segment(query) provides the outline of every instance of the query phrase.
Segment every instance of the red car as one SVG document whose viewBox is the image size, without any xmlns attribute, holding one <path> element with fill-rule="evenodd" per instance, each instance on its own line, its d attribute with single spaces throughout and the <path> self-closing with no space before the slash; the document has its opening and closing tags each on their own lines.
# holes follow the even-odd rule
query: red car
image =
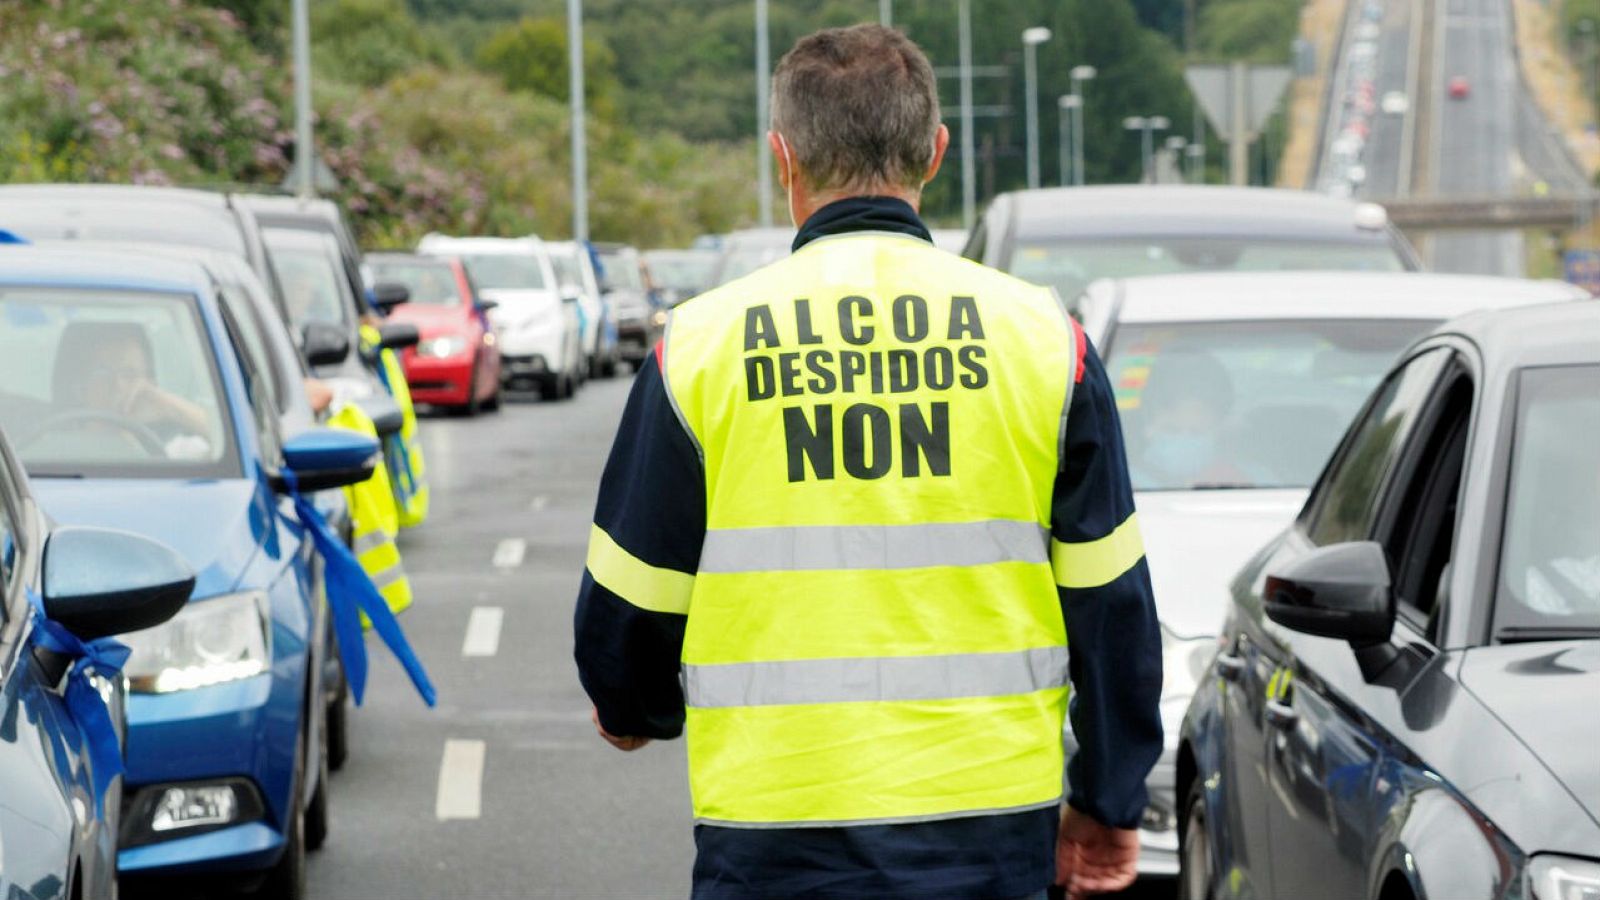
<svg viewBox="0 0 1600 900">
<path fill-rule="evenodd" d="M 1470 94 L 1470 88 L 1468 80 L 1463 76 L 1453 76 L 1448 83 L 1448 88 L 1449 96 L 1453 99 L 1464 99 Z"/>
<path fill-rule="evenodd" d="M 457 258 L 382 253 L 366 255 L 370 284 L 393 283 L 407 287 L 410 299 L 390 312 L 391 320 L 416 324 L 421 338 L 416 347 L 403 350 L 401 360 L 414 401 L 449 408 L 471 415 L 482 409 L 497 410 L 500 401 L 501 359 L 494 331 L 485 314 L 494 302 L 479 299 L 462 263 Z"/>
</svg>

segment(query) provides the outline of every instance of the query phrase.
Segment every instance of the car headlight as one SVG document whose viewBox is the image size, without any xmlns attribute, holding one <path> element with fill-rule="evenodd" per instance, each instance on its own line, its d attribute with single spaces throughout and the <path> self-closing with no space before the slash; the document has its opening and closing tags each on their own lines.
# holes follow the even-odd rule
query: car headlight
<svg viewBox="0 0 1600 900">
<path fill-rule="evenodd" d="M 467 346 L 467 342 L 464 337 L 457 335 L 447 335 L 420 341 L 416 347 L 416 354 L 421 357 L 443 359 L 457 355 L 463 352 Z"/>
<path fill-rule="evenodd" d="M 133 650 L 124 668 L 132 691 L 142 693 L 165 693 L 187 690 L 251 677 L 266 671 L 270 663 L 270 634 L 267 621 L 267 598 L 262 592 L 248 592 L 189 602 L 179 614 L 162 625 L 120 636 L 119 640 Z"/>
<path fill-rule="evenodd" d="M 668 316 L 665 310 L 657 310 L 652 317 L 653 324 L 659 327 L 664 327 L 667 321 Z"/>
<path fill-rule="evenodd" d="M 1536 900 L 1600 900 L 1600 862 L 1589 860 L 1545 854 L 1533 856 L 1527 868 L 1530 896 Z"/>
</svg>

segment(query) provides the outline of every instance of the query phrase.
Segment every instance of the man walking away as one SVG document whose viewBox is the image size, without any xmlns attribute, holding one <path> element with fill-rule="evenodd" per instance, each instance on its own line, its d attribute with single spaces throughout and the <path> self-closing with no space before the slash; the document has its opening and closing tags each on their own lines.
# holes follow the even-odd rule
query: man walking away
<svg viewBox="0 0 1600 900">
<path fill-rule="evenodd" d="M 1161 751 L 1159 637 L 1112 393 L 1099 359 L 1053 293 L 935 249 L 916 209 L 948 146 L 929 61 L 896 30 L 868 25 L 819 31 L 797 42 L 775 71 L 770 143 L 798 232 L 792 256 L 680 305 L 635 383 L 601 486 L 576 619 L 576 661 L 602 737 L 625 751 L 687 731 L 697 848 L 695 898 L 778 897 L 1024 898 L 1041 895 L 1055 877 L 1077 896 L 1120 888 L 1133 879 L 1144 779 Z M 1070 685 L 1078 751 L 1068 766 L 1064 806 L 1062 732 Z"/>
</svg>

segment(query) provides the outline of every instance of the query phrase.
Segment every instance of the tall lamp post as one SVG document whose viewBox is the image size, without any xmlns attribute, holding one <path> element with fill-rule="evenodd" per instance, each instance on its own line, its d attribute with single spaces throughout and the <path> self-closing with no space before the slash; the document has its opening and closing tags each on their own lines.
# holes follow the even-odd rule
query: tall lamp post
<svg viewBox="0 0 1600 900">
<path fill-rule="evenodd" d="M 763 227 L 771 227 L 773 223 L 771 173 L 772 162 L 768 158 L 766 135 L 770 127 L 770 55 L 768 25 L 768 0 L 755 0 L 757 103 L 758 204 L 760 223 Z"/>
<path fill-rule="evenodd" d="M 1164 146 L 1167 152 L 1166 157 L 1171 163 L 1178 182 L 1183 183 L 1187 181 L 1184 164 L 1185 160 L 1184 153 L 1188 140 L 1184 135 L 1172 134 L 1165 139 Z"/>
<path fill-rule="evenodd" d="M 1074 183 L 1081 187 L 1085 182 L 1085 171 L 1084 148 L 1085 132 L 1083 83 L 1097 77 L 1097 69 L 1090 65 L 1077 65 L 1069 72 L 1073 89 L 1072 93 L 1080 98 L 1074 109 L 1075 120 L 1073 130 L 1074 147 L 1073 154 L 1073 165 Z"/>
<path fill-rule="evenodd" d="M 1040 186 L 1039 137 L 1037 89 L 1037 46 L 1051 39 L 1051 32 L 1047 27 L 1035 26 L 1023 31 L 1025 90 L 1025 126 L 1027 146 L 1027 187 L 1034 190 Z"/>
<path fill-rule="evenodd" d="M 1142 132 L 1142 183 L 1151 183 L 1153 179 L 1153 132 L 1166 130 L 1171 124 L 1164 116 L 1131 116 L 1123 120 L 1124 129 Z"/>
<path fill-rule="evenodd" d="M 1082 97 L 1074 93 L 1058 97 L 1058 114 L 1060 128 L 1059 151 L 1059 184 L 1064 187 L 1076 183 L 1076 174 L 1073 163 L 1075 154 L 1074 117 L 1082 102 Z"/>
<path fill-rule="evenodd" d="M 572 120 L 571 129 L 573 213 L 572 229 L 574 241 L 587 241 L 589 237 L 585 93 L 583 63 L 584 56 L 583 45 L 581 0 L 567 0 L 569 59 L 569 102 Z"/>
<path fill-rule="evenodd" d="M 308 0 L 294 0 L 292 7 L 292 47 L 294 74 L 295 120 L 295 193 L 303 199 L 314 196 L 315 160 L 312 131 L 311 85 Z"/>
<path fill-rule="evenodd" d="M 975 221 L 975 146 L 972 86 L 971 9 L 970 0 L 958 0 L 958 42 L 960 113 L 961 119 L 961 158 L 963 226 L 970 233 Z"/>
<path fill-rule="evenodd" d="M 886 27 L 892 26 L 892 0 L 879 0 L 879 16 L 880 24 Z"/>
</svg>

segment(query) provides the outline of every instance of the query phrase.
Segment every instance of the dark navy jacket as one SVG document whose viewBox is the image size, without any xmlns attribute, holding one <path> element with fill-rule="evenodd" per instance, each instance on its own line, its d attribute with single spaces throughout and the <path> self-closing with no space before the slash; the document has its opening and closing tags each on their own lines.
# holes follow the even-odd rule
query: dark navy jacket
<svg viewBox="0 0 1600 900">
<path fill-rule="evenodd" d="M 1046 809 L 912 824 L 822 828 L 744 829 L 697 825 L 694 898 L 841 897 L 1008 898 L 1039 892 L 1053 880 L 1058 811 Z M 1143 560 L 1115 581 L 1094 589 L 1059 591 L 1070 646 L 1071 720 L 1080 748 L 1067 764 L 1068 800 L 1073 806 L 1110 825 L 1134 828 L 1146 803 L 1144 779 L 1162 750 L 1158 711 L 1161 677 L 1159 634 L 1147 566 Z M 706 527 L 704 471 L 695 446 L 671 408 L 657 354 L 649 356 L 637 377 L 603 478 L 594 521 L 624 550 L 648 565 L 695 574 Z M 580 678 L 609 734 L 669 739 L 681 735 L 686 714 L 678 676 L 686 616 L 643 610 L 598 584 L 586 570 L 577 604 L 575 652 Z M 1054 493 L 1051 534 L 1060 542 L 1086 542 L 1106 537 L 1134 511 L 1112 386 L 1092 346 L 1086 348 L 1069 410 L 1064 460 Z M 795 248 L 824 235 L 871 229 L 931 237 L 908 204 L 887 198 L 855 198 L 828 205 L 809 219 L 795 240 Z"/>
</svg>

